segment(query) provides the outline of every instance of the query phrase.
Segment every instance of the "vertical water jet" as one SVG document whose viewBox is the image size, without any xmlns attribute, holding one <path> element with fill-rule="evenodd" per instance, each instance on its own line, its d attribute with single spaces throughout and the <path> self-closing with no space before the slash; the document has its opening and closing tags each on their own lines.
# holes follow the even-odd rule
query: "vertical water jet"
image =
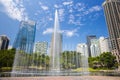
<svg viewBox="0 0 120 80">
<path fill-rule="evenodd" d="M 54 30 L 52 36 L 51 47 L 51 51 L 50 55 L 51 53 L 51 59 L 50 57 L 51 61 L 51 71 L 60 71 L 60 54 L 62 51 L 62 37 L 59 27 L 59 22 L 58 13 L 56 9 L 55 14 Z"/>
</svg>

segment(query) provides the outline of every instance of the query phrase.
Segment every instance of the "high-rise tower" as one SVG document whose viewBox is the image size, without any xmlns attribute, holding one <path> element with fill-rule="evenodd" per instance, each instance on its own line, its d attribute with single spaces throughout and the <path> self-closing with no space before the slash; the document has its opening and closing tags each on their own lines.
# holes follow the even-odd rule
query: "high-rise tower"
<svg viewBox="0 0 120 80">
<path fill-rule="evenodd" d="M 110 52 L 111 46 L 110 47 L 110 42 L 109 38 L 101 37 L 99 39 L 100 51 L 101 53 L 106 52 Z"/>
<path fill-rule="evenodd" d="M 100 55 L 100 52 L 99 41 L 98 39 L 91 39 L 91 44 L 90 49 L 91 53 L 91 57 L 96 57 Z"/>
<path fill-rule="evenodd" d="M 58 13 L 56 9 L 55 16 L 54 29 L 52 36 L 51 45 L 51 50 L 50 48 L 51 52 L 50 50 L 51 54 L 50 52 L 51 56 L 51 70 L 58 71 L 60 70 L 60 54 L 62 51 L 62 37 L 61 33 L 59 29 L 59 22 Z"/>
<path fill-rule="evenodd" d="M 87 57 L 88 59 L 88 49 L 87 44 L 83 43 L 81 43 L 77 45 L 77 50 L 76 51 L 80 53 L 82 54 L 80 55 Z"/>
<path fill-rule="evenodd" d="M 106 17 L 106 21 L 108 28 L 110 40 L 112 49 L 112 53 L 116 56 L 118 62 L 120 63 L 120 0 L 106 0 L 103 4 L 105 16 Z"/>
<path fill-rule="evenodd" d="M 22 21 L 20 25 L 19 31 L 17 35 L 16 39 L 14 43 L 14 46 L 12 46 L 18 50 L 21 50 L 27 53 L 32 53 L 33 51 L 34 42 L 35 38 L 36 24 L 34 21 Z"/>
<path fill-rule="evenodd" d="M 3 50 L 8 49 L 9 41 L 8 37 L 5 35 L 1 35 L 0 38 L 0 50 Z"/>
<path fill-rule="evenodd" d="M 88 52 L 88 56 L 91 57 L 91 51 L 90 47 L 91 45 L 91 41 L 92 39 L 96 39 L 96 35 L 89 35 L 88 37 L 87 35 L 87 40 Z"/>
</svg>

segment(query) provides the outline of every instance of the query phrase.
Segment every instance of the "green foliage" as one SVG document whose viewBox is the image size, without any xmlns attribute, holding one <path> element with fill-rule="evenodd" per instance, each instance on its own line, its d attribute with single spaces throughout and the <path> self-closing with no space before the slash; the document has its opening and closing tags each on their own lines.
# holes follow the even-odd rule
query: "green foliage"
<svg viewBox="0 0 120 80">
<path fill-rule="evenodd" d="M 15 59 L 19 62 L 15 64 L 21 64 L 21 66 L 23 66 L 27 68 L 29 67 L 27 66 L 34 66 L 41 67 L 41 69 L 45 69 L 45 67 L 48 71 L 50 67 L 50 58 L 49 56 L 44 54 L 36 53 L 29 54 L 22 51 L 19 51 L 19 54 L 16 54 L 17 57 L 19 57 Z M 112 69 L 117 67 L 118 65 L 116 59 L 116 57 L 109 52 L 105 52 L 100 55 L 101 56 L 95 57 L 91 57 L 88 59 L 89 63 L 89 65 L 91 68 L 98 69 Z M 80 68 L 80 65 L 81 53 L 77 53 L 76 51 L 63 51 L 65 52 L 61 53 L 61 57 L 60 59 L 61 63 L 61 67 L 64 69 L 73 69 Z M 10 49 L 12 50 L 0 50 L 0 68 L 3 69 L 3 67 L 12 67 L 13 63 L 16 50 L 14 49 Z"/>
<path fill-rule="evenodd" d="M 90 57 L 89 59 L 88 57 L 89 67 L 95 68 L 94 69 L 102 67 L 101 66 L 99 61 L 99 57 Z"/>
<path fill-rule="evenodd" d="M 3 67 L 12 67 L 14 59 L 15 53 L 15 49 L 12 49 L 8 50 L 0 50 L 0 68 Z"/>
<path fill-rule="evenodd" d="M 9 66 L 11 70 L 14 62 L 14 59 L 15 55 L 17 58 L 15 58 L 16 62 L 17 61 L 16 65 L 19 65 L 24 67 L 25 68 L 29 68 L 29 66 L 41 66 L 43 70 L 43 68 L 46 69 L 44 68 L 49 69 L 50 63 L 50 59 L 48 55 L 35 53 L 29 54 L 31 53 L 26 53 L 23 51 L 18 51 L 16 55 L 15 52 L 16 54 L 16 50 L 14 49 L 10 49 L 12 50 L 0 50 L 0 68 L 3 72 L 3 70 L 8 70 L 9 72 Z M 5 68 L 7 69 L 4 69 Z"/>
<path fill-rule="evenodd" d="M 80 53 L 78 53 L 75 51 L 64 51 L 61 56 L 61 64 L 63 69 L 73 69 L 79 67 L 80 67 L 80 56 L 81 58 Z"/>
<path fill-rule="evenodd" d="M 104 51 L 104 53 L 100 55 L 100 59 L 99 59 L 102 66 L 108 68 L 109 69 L 115 67 L 117 66 L 115 66 L 117 62 L 116 61 L 116 57 L 111 54 L 113 53 L 107 52 L 105 53 Z"/>
<path fill-rule="evenodd" d="M 104 68 L 110 69 L 118 67 L 117 66 L 116 57 L 114 55 L 113 56 L 111 52 L 105 52 L 100 55 L 101 56 L 95 57 L 91 57 L 87 60 L 89 60 L 89 65 L 90 67 L 96 69 L 101 68 L 105 69 Z"/>
<path fill-rule="evenodd" d="M 20 61 L 18 62 L 22 62 L 21 61 L 25 63 L 26 64 L 21 63 L 25 66 L 25 64 L 28 68 L 28 66 L 31 67 L 29 66 L 37 67 L 41 67 L 41 69 L 49 69 L 50 65 L 50 59 L 48 55 L 37 53 L 29 54 L 25 53 L 26 56 L 27 54 L 27 57 L 23 55 L 22 57 L 22 54 L 20 59 L 19 57 Z M 25 59 L 27 60 L 24 60 Z"/>
</svg>

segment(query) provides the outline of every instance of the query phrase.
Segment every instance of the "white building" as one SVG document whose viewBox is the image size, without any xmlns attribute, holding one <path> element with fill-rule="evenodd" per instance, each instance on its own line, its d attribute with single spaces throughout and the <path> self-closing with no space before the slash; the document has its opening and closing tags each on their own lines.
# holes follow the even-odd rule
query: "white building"
<svg viewBox="0 0 120 80">
<path fill-rule="evenodd" d="M 91 42 L 91 47 L 90 45 L 91 53 L 91 57 L 95 57 L 100 55 L 100 51 L 99 40 L 97 39 L 92 39 Z"/>
<path fill-rule="evenodd" d="M 47 52 L 48 47 L 48 43 L 46 42 L 36 42 L 34 47 L 34 51 L 35 53 L 46 54 Z"/>
<path fill-rule="evenodd" d="M 77 45 L 77 50 L 76 51 L 80 53 L 84 56 L 88 57 L 88 48 L 86 44 L 85 43 L 81 43 Z"/>
<path fill-rule="evenodd" d="M 104 37 L 100 37 L 99 40 L 100 47 L 100 51 L 101 53 L 106 52 L 110 52 L 110 40 L 109 39 Z"/>
</svg>

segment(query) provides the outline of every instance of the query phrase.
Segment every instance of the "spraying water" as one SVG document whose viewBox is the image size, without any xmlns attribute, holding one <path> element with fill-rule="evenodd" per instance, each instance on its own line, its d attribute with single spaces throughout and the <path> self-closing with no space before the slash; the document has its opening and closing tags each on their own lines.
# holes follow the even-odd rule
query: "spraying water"
<svg viewBox="0 0 120 80">
<path fill-rule="evenodd" d="M 81 55 L 75 52 L 76 51 L 71 51 L 71 53 L 67 53 L 70 51 L 65 52 L 65 54 L 64 58 L 61 58 L 63 54 L 62 53 L 62 37 L 59 27 L 59 19 L 57 10 L 56 9 L 55 14 L 54 30 L 53 32 L 51 41 L 50 54 L 50 66 L 47 67 L 47 63 L 45 55 L 42 54 L 28 53 L 24 51 L 29 50 L 30 45 L 26 44 L 26 47 L 25 44 L 21 44 L 21 47 L 18 47 L 17 51 L 16 52 L 14 63 L 13 65 L 12 76 L 49 76 L 53 75 L 51 76 L 62 75 L 83 75 L 88 74 L 88 59 L 85 55 Z M 65 47 L 66 49 L 69 48 L 73 48 L 73 44 L 72 46 L 70 42 L 70 45 L 66 45 Z M 73 71 L 78 68 L 82 68 L 82 71 L 78 72 Z M 23 37 L 25 38 L 29 38 L 29 36 L 25 36 L 27 37 Z M 65 67 L 63 67 L 63 63 L 64 63 L 65 63 Z M 26 35 L 29 33 L 25 32 L 27 33 Z M 62 61 L 64 62 L 62 63 L 61 63 Z M 24 40 L 26 39 L 21 39 Z"/>
<path fill-rule="evenodd" d="M 61 34 L 59 28 L 59 21 L 57 9 L 55 13 L 55 17 L 54 30 L 52 35 L 51 48 L 51 70 L 56 71 L 60 71 L 60 53 L 62 52 L 61 48 L 62 49 L 61 47 L 62 41 L 61 37 L 62 39 Z"/>
</svg>

